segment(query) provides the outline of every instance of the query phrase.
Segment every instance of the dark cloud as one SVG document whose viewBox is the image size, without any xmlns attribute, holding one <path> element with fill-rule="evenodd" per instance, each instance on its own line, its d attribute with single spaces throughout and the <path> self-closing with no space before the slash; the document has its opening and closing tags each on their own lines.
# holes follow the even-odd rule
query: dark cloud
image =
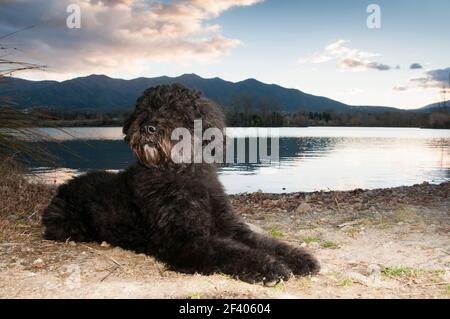
<svg viewBox="0 0 450 319">
<path fill-rule="evenodd" d="M 384 64 L 375 62 L 371 62 L 366 65 L 368 69 L 373 69 L 381 71 L 385 71 L 393 69 L 392 68 L 391 66 Z"/>
<path fill-rule="evenodd" d="M 423 66 L 421 64 L 417 63 L 414 63 L 410 65 L 410 69 L 412 70 L 419 69 L 423 69 Z"/>
<path fill-rule="evenodd" d="M 423 88 L 441 88 L 450 86 L 450 68 L 431 70 L 425 73 L 424 76 L 411 79 L 411 83 L 412 82 Z"/>
<path fill-rule="evenodd" d="M 388 65 L 376 62 L 369 62 L 361 60 L 355 59 L 346 58 L 339 61 L 338 62 L 338 66 L 345 69 L 370 69 L 382 71 L 387 71 L 392 69 L 392 67 Z"/>
</svg>

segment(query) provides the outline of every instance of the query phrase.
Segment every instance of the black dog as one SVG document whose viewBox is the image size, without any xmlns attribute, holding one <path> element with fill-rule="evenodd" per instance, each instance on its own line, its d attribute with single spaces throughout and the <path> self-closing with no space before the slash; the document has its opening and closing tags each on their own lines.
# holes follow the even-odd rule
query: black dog
<svg viewBox="0 0 450 319">
<path fill-rule="evenodd" d="M 76 178 L 61 186 L 52 202 L 42 216 L 46 239 L 63 241 L 67 240 L 107 242 L 113 245 L 155 256 L 175 269 L 186 272 L 196 272 L 207 274 L 222 272 L 249 282 L 275 282 L 281 279 L 287 280 L 292 274 L 301 275 L 313 274 L 319 271 L 319 264 L 313 256 L 301 248 L 252 232 L 246 224 L 236 216 L 218 179 L 215 166 L 210 164 L 176 164 L 171 157 L 172 140 L 171 133 L 174 128 L 184 127 L 193 131 L 195 119 L 202 119 L 203 130 L 214 127 L 222 129 L 224 125 L 223 112 L 213 103 L 200 97 L 199 93 L 187 89 L 179 85 L 167 85 L 149 89 L 139 98 L 134 112 L 124 125 L 125 138 L 140 161 L 119 174 L 103 172 L 92 172 Z"/>
</svg>

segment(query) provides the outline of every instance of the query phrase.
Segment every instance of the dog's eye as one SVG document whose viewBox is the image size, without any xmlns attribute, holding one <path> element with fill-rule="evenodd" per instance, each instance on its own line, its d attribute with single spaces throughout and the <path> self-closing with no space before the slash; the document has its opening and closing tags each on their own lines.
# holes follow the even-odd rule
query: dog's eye
<svg viewBox="0 0 450 319">
<path fill-rule="evenodd" d="M 144 126 L 143 128 L 145 132 L 150 134 L 155 132 L 156 130 L 155 126 L 149 125 Z"/>
</svg>

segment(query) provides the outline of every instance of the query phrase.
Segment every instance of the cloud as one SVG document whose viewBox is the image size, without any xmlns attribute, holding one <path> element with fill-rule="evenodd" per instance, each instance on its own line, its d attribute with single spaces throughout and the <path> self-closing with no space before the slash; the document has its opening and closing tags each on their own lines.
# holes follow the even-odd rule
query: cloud
<svg viewBox="0 0 450 319">
<path fill-rule="evenodd" d="M 240 40 L 226 37 L 221 34 L 221 26 L 210 21 L 231 8 L 257 4 L 263 0 L 174 0 L 170 2 L 139 0 L 28 0 L 15 1 L 11 0 L 2 0 L 0 12 L 0 35 L 31 25 L 36 25 L 33 29 L 19 33 L 14 38 L 14 42 L 33 60 L 49 66 L 49 70 L 55 72 L 89 73 L 115 71 L 119 69 L 138 72 L 150 62 L 167 61 L 177 63 L 210 63 L 218 60 L 240 44 Z M 66 24 L 68 4 L 77 3 L 81 9 L 81 29 L 69 29 Z"/>
<path fill-rule="evenodd" d="M 423 66 L 421 64 L 417 63 L 414 63 L 410 65 L 410 69 L 412 70 L 419 69 L 423 69 Z"/>
<path fill-rule="evenodd" d="M 372 53 L 349 47 L 350 41 L 344 40 L 339 40 L 326 46 L 322 51 L 313 53 L 301 58 L 296 62 L 301 63 L 309 63 L 318 64 L 332 61 L 336 61 L 338 68 L 348 70 L 372 70 L 387 71 L 395 68 L 388 65 L 378 62 L 373 61 L 373 58 L 380 56 L 376 53 Z"/>
<path fill-rule="evenodd" d="M 391 66 L 387 65 L 381 63 L 364 61 L 353 59 L 344 59 L 338 61 L 338 66 L 343 69 L 372 69 L 376 70 L 383 71 L 391 70 Z"/>
<path fill-rule="evenodd" d="M 408 86 L 402 85 L 397 85 L 393 87 L 393 90 L 399 92 L 403 92 L 408 90 L 409 88 Z"/>
<path fill-rule="evenodd" d="M 353 88 L 349 89 L 345 92 L 349 95 L 359 95 L 365 92 L 363 91 L 365 90 L 363 90 L 359 88 Z"/>
<path fill-rule="evenodd" d="M 448 68 L 431 70 L 427 72 L 421 77 L 412 78 L 410 81 L 422 88 L 437 88 L 442 89 L 450 86 L 450 67 Z"/>
</svg>

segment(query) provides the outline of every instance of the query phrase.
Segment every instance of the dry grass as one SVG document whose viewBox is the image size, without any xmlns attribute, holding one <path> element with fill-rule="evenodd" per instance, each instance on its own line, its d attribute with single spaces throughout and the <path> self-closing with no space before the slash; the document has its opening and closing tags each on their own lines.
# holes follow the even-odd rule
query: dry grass
<svg viewBox="0 0 450 319">
<path fill-rule="evenodd" d="M 47 206 L 50 201 L 54 191 L 51 187 L 43 184 L 32 184 L 27 181 L 25 177 L 25 170 L 11 160 L 6 160 L 0 164 L 0 242 L 7 242 L 17 238 L 17 236 L 25 236 L 29 235 L 34 231 L 39 231 L 39 224 L 42 211 Z"/>
<path fill-rule="evenodd" d="M 32 25 L 3 34 L 0 34 L 0 39 L 1 43 L 0 48 L 0 79 L 3 77 L 10 76 L 18 72 L 29 70 L 42 70 L 46 68 L 45 66 L 28 62 L 27 61 L 23 61 L 14 57 L 19 49 L 14 46 L 6 43 L 4 39 L 11 37 L 21 32 L 34 28 L 34 26 Z"/>
<path fill-rule="evenodd" d="M 43 164 L 54 162 L 54 156 L 46 150 L 42 143 L 38 142 L 42 140 L 51 139 L 47 134 L 35 129 L 36 127 L 47 126 L 53 126 L 52 118 L 45 114 L 39 111 L 25 112 L 13 108 L 7 105 L 4 97 L 0 97 L 0 158 L 2 161 L 6 158 L 12 158 L 18 161 L 27 163 L 31 161 L 38 162 Z"/>
</svg>

